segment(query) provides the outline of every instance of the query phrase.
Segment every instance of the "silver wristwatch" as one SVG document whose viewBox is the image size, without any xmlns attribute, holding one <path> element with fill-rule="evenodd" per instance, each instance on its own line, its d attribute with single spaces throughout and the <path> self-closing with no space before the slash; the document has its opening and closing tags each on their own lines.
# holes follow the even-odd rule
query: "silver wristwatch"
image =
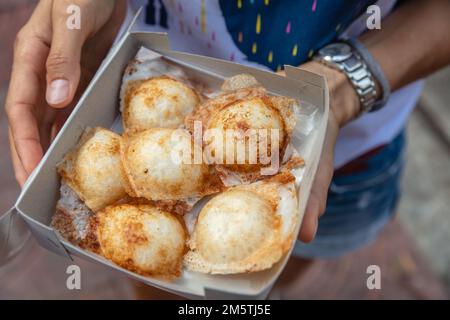
<svg viewBox="0 0 450 320">
<path fill-rule="evenodd" d="M 346 43 L 342 42 L 336 42 L 328 45 L 319 50 L 313 59 L 330 67 L 341 71 L 346 74 L 356 91 L 359 97 L 361 104 L 361 113 L 369 112 L 376 104 L 377 91 L 375 79 L 372 73 L 365 62 L 361 57 L 356 50 Z"/>
</svg>

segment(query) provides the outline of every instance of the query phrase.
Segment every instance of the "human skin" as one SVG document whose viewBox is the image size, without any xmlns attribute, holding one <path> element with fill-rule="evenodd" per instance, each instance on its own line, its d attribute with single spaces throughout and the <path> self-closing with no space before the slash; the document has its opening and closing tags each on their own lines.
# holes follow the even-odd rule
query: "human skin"
<svg viewBox="0 0 450 320">
<path fill-rule="evenodd" d="M 122 23 L 126 10 L 126 0 L 41 0 L 29 20 L 17 35 L 14 47 L 14 58 L 9 88 L 6 103 L 6 112 L 8 117 L 11 153 L 17 182 L 22 186 L 32 171 L 36 167 L 50 143 L 52 138 L 62 125 L 108 51 Z M 66 27 L 67 7 L 73 4 L 79 5 L 81 9 L 81 30 L 70 30 Z M 66 86 L 61 86 L 61 80 L 66 80 Z M 55 90 L 50 90 L 56 79 Z"/>
<path fill-rule="evenodd" d="M 11 153 L 17 182 L 22 186 L 30 174 L 40 161 L 52 138 L 59 129 L 110 47 L 123 21 L 126 5 L 125 0 L 41 0 L 31 18 L 18 34 L 14 50 L 14 62 L 6 104 L 9 126 Z M 450 63 L 450 0 L 410 0 L 403 3 L 395 12 L 382 21 L 382 29 L 365 32 L 360 39 L 369 49 L 382 68 L 393 91 Z M 318 220 L 325 210 L 328 190 L 333 174 L 334 147 L 340 128 L 359 115 L 360 105 L 356 92 L 344 74 L 316 62 L 307 62 L 299 67 L 325 76 L 328 82 L 330 98 L 330 113 L 328 127 L 321 159 L 302 224 L 299 239 L 304 242 L 311 242 L 317 230 Z M 71 4 L 79 4 L 82 14 L 82 25 L 80 30 L 68 30 L 64 24 L 67 18 L 66 7 Z"/>
</svg>

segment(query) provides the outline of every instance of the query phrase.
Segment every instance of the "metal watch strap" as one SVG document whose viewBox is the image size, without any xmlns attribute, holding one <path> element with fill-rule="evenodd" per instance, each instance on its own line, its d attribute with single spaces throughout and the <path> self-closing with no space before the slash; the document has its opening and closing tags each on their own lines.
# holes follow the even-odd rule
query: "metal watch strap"
<svg viewBox="0 0 450 320">
<path fill-rule="evenodd" d="M 371 71 L 368 67 L 364 60 L 354 48 L 345 42 L 342 42 L 329 45 L 320 50 L 316 56 L 314 56 L 314 60 L 318 61 L 326 65 L 339 70 L 345 73 L 358 95 L 361 105 L 360 115 L 361 114 L 369 112 L 376 103 L 377 91 L 375 79 Z M 343 49 L 346 53 L 339 55 L 339 53 L 336 55 L 333 54 L 337 47 L 338 51 Z"/>
<path fill-rule="evenodd" d="M 346 42 L 349 44 L 357 51 L 364 61 L 371 72 L 373 76 L 377 81 L 380 87 L 381 99 L 377 101 L 370 111 L 375 111 L 380 109 L 386 104 L 390 97 L 391 89 L 388 81 L 384 73 L 379 64 L 375 59 L 370 52 L 359 40 L 355 38 L 356 39 L 350 39 Z"/>
<path fill-rule="evenodd" d="M 376 101 L 377 94 L 375 80 L 372 74 L 364 61 L 356 52 L 353 52 L 353 55 L 348 59 L 342 62 L 341 63 L 342 69 L 348 77 L 358 94 L 361 104 L 361 113 L 369 112 Z"/>
</svg>

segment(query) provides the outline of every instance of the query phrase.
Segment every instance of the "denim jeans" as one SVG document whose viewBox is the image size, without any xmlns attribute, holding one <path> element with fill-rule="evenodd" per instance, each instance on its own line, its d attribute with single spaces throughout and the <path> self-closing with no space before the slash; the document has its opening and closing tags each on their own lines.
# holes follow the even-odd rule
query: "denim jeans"
<svg viewBox="0 0 450 320">
<path fill-rule="evenodd" d="M 370 154 L 359 158 L 346 165 L 353 170 L 339 170 L 335 172 L 329 191 L 325 214 L 319 220 L 319 224 L 315 239 L 309 245 L 297 241 L 293 254 L 300 257 L 309 258 L 320 258 L 340 256 L 367 244 L 374 240 L 385 224 L 391 219 L 394 214 L 400 193 L 400 182 L 404 162 L 405 136 L 403 130 L 393 141 Z"/>
</svg>

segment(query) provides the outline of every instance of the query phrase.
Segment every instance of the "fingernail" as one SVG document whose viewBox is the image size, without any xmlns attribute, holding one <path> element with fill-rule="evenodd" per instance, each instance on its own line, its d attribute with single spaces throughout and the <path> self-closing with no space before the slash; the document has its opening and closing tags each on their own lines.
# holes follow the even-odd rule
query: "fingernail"
<svg viewBox="0 0 450 320">
<path fill-rule="evenodd" d="M 52 81 L 47 89 L 46 95 L 46 99 L 49 104 L 55 105 L 60 103 L 64 101 L 68 98 L 69 94 L 69 81 L 65 79 L 60 79 Z"/>
</svg>

